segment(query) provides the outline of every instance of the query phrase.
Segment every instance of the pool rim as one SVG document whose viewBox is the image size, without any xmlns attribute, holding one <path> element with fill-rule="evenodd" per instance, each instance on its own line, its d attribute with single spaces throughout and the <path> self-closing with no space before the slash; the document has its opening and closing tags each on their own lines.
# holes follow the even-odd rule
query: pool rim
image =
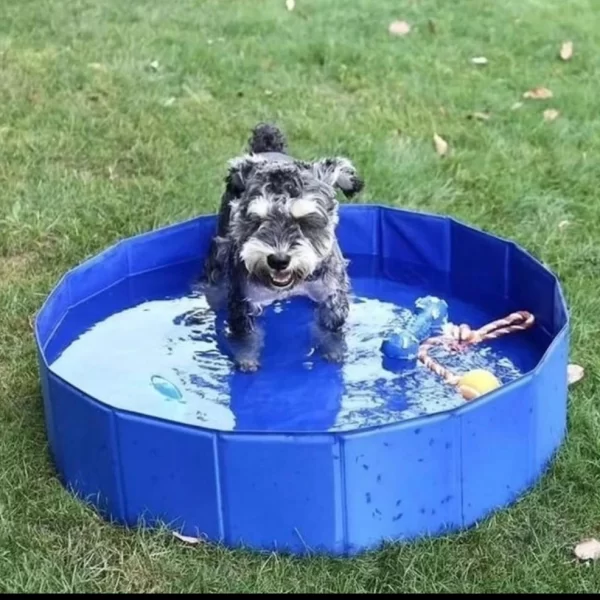
<svg viewBox="0 0 600 600">
<path fill-rule="evenodd" d="M 340 208 L 349 207 L 361 207 L 372 210 L 397 211 L 405 214 L 445 220 L 494 239 L 514 248 L 536 263 L 537 267 L 546 272 L 555 282 L 560 301 L 565 310 L 565 322 L 558 332 L 551 334 L 553 338 L 537 362 L 535 367 L 524 372 L 513 380 L 481 396 L 475 400 L 430 414 L 413 417 L 400 421 L 371 425 L 354 429 L 329 431 L 245 430 L 223 430 L 171 420 L 113 406 L 98 399 L 72 384 L 53 371 L 46 358 L 45 348 L 63 321 L 68 311 L 64 313 L 52 328 L 45 346 L 41 344 L 39 329 L 39 318 L 51 300 L 53 292 L 62 286 L 70 274 L 89 262 L 109 253 L 121 244 L 171 229 L 176 229 L 201 220 L 210 220 L 216 217 L 216 213 L 202 214 L 126 237 L 85 258 L 62 274 L 49 289 L 40 307 L 35 313 L 33 323 L 34 336 L 37 352 L 49 377 L 55 378 L 62 384 L 81 395 L 88 401 L 114 412 L 147 419 L 154 423 L 178 427 L 210 434 L 244 437 L 276 438 L 297 437 L 358 437 L 376 432 L 394 431 L 406 428 L 413 430 L 427 425 L 434 418 L 455 418 L 469 413 L 497 400 L 501 396 L 525 384 L 536 376 L 559 345 L 563 344 L 570 329 L 571 317 L 569 308 L 560 280 L 550 268 L 520 244 L 502 236 L 484 230 L 455 217 L 426 211 L 390 206 L 378 203 L 358 204 L 348 204 L 340 203 Z M 103 292 L 121 281 L 129 278 L 125 277 L 114 281 L 111 285 L 89 296 L 86 300 Z M 157 269 L 147 269 L 138 275 L 151 272 Z M 168 266 L 176 266 L 178 262 L 173 262 Z"/>
</svg>

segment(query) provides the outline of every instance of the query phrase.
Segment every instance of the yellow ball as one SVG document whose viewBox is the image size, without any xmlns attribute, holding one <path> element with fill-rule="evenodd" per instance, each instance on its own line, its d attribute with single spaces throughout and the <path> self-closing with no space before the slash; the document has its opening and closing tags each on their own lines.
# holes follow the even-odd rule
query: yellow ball
<svg viewBox="0 0 600 600">
<path fill-rule="evenodd" d="M 500 381 L 489 371 L 482 369 L 474 369 L 461 376 L 458 383 L 458 390 L 466 400 L 472 400 L 497 388 L 501 385 Z"/>
</svg>

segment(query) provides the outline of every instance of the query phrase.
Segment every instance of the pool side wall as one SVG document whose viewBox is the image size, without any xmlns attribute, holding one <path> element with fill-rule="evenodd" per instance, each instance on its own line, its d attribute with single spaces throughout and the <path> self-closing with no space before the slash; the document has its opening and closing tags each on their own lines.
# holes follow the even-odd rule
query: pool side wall
<svg viewBox="0 0 600 600">
<path fill-rule="evenodd" d="M 66 343 L 53 334 L 68 312 L 75 325 L 78 304 L 119 280 L 126 286 L 129 276 L 204 256 L 214 225 L 214 217 L 202 217 L 120 242 L 67 274 L 48 298 L 37 316 L 35 330 L 49 449 L 61 482 L 81 499 L 90 502 L 106 518 L 126 526 L 165 524 L 186 535 L 201 537 L 230 546 L 304 554 L 310 552 L 349 555 L 380 546 L 384 541 L 407 540 L 453 532 L 472 526 L 492 512 L 508 506 L 537 482 L 564 439 L 566 424 L 568 346 L 568 313 L 559 283 L 549 271 L 519 247 L 446 218 L 375 206 L 344 206 L 342 212 L 339 236 L 343 250 L 353 255 L 401 256 L 419 279 L 420 268 L 445 272 L 452 292 L 475 294 L 481 303 L 498 296 L 498 288 L 515 308 L 531 310 L 554 340 L 533 372 L 476 401 L 446 413 L 356 432 L 312 434 L 260 434 L 212 431 L 119 411 L 87 396 L 52 373 L 47 366 Z M 153 251 L 160 240 L 160 256 Z"/>
</svg>

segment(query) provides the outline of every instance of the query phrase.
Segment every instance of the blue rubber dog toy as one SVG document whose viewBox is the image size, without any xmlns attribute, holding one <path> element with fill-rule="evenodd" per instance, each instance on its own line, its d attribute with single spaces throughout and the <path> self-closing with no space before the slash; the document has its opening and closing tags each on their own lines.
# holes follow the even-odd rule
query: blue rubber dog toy
<svg viewBox="0 0 600 600">
<path fill-rule="evenodd" d="M 414 360 L 417 356 L 419 345 L 425 339 L 434 331 L 438 329 L 447 321 L 448 307 L 445 301 L 433 296 L 426 296 L 416 300 L 415 305 L 417 314 L 402 332 L 389 337 L 382 342 L 381 350 L 386 357 L 398 360 Z"/>
<path fill-rule="evenodd" d="M 162 377 L 158 375 L 153 375 L 151 379 L 151 383 L 153 387 L 169 401 L 172 400 L 176 400 L 183 403 L 185 402 L 181 393 L 177 387 L 169 381 Z"/>
</svg>

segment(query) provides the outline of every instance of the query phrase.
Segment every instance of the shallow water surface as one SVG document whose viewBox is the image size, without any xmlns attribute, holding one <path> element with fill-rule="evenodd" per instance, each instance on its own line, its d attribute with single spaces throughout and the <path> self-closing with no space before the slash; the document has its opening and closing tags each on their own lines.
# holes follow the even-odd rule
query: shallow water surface
<svg viewBox="0 0 600 600">
<path fill-rule="evenodd" d="M 129 411 L 178 422 L 227 431 L 339 431 L 384 424 L 442 411 L 464 404 L 462 396 L 419 363 L 403 368 L 383 360 L 380 348 L 382 339 L 407 324 L 416 298 L 431 293 L 387 279 L 360 277 L 352 279 L 353 291 L 347 336 L 348 356 L 342 364 L 327 363 L 315 350 L 312 326 L 315 306 L 309 301 L 297 298 L 268 307 L 260 318 L 265 335 L 261 369 L 252 375 L 235 371 L 229 356 L 222 315 L 215 315 L 200 291 L 144 301 L 100 320 L 69 344 L 50 366 L 54 372 L 73 385 L 106 404 Z M 503 382 L 509 382 L 534 366 L 540 353 L 527 339 L 527 332 L 470 348 L 459 355 L 436 349 L 434 356 L 458 374 L 473 368 L 489 368 Z M 450 321 L 479 327 L 492 318 L 472 306 L 447 296 Z"/>
</svg>

